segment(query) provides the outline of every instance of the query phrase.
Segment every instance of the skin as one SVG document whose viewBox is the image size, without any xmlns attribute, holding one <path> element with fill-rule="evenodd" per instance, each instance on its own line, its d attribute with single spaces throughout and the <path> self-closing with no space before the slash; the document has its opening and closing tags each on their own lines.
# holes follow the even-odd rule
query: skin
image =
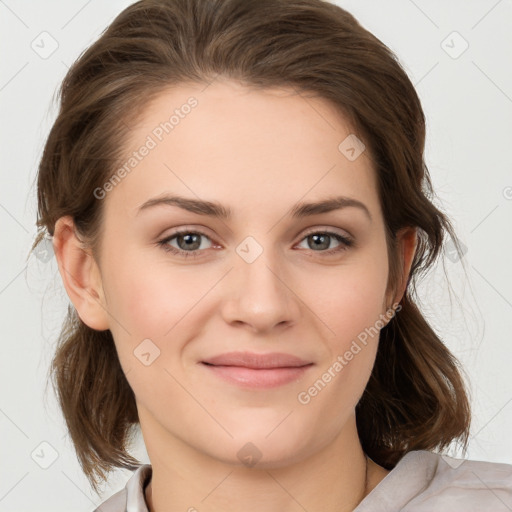
<svg viewBox="0 0 512 512">
<path fill-rule="evenodd" d="M 301 404 L 296 397 L 314 383 L 367 327 L 373 326 L 403 294 L 416 244 L 416 230 L 404 229 L 398 236 L 403 275 L 394 295 L 387 294 L 388 266 L 384 222 L 377 194 L 377 181 L 367 150 L 351 162 L 337 148 L 353 130 L 328 102 L 319 98 L 305 98 L 288 89 L 253 90 L 232 81 L 217 81 L 209 86 L 188 84 L 163 92 L 146 109 L 127 144 L 127 158 L 170 113 L 193 95 L 199 103 L 106 197 L 99 260 L 76 239 L 70 217 L 60 218 L 55 228 L 54 247 L 64 285 L 81 319 L 94 330 L 111 329 L 123 370 L 135 394 L 143 437 L 154 472 L 145 494 L 151 512 L 197 509 L 201 511 L 351 511 L 389 472 L 370 460 L 365 484 L 366 460 L 357 435 L 354 410 L 372 372 L 379 336 L 373 337 L 308 404 Z M 298 380 L 270 389 L 245 389 L 217 377 L 200 362 L 206 358 L 232 350 L 291 353 L 314 363 Z M 145 201 L 165 193 L 218 202 L 234 211 L 231 219 L 223 220 L 164 205 L 137 211 Z M 361 208 L 349 207 L 296 220 L 288 214 L 297 201 L 319 201 L 334 195 L 348 196 L 366 204 L 371 220 Z M 203 232 L 198 258 L 187 258 L 167 252 L 157 243 L 182 227 Z M 318 250 L 308 235 L 329 231 L 353 238 L 355 244 L 329 256 L 324 251 L 341 246 L 334 237 Z M 133 353 L 144 339 L 150 339 L 161 353 L 149 366 L 144 365 Z M 250 235 L 264 252 L 249 264 L 235 250 Z M 242 464 L 236 453 L 249 442 L 258 448 L 261 457 L 253 468 Z M 175 238 L 167 244 L 186 251 L 186 245 Z"/>
</svg>

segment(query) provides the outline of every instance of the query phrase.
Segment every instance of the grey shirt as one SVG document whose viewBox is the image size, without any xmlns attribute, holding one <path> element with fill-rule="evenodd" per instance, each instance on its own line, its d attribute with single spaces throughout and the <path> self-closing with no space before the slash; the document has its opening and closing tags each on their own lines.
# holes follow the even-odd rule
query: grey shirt
<svg viewBox="0 0 512 512">
<path fill-rule="evenodd" d="M 372 490 L 353 512 L 512 512 L 512 465 L 497 463 L 457 459 L 422 450 L 408 452 L 376 487 Z M 149 512 L 144 497 L 144 488 L 151 479 L 152 469 L 151 465 L 143 464 L 135 471 L 124 488 L 102 503 L 94 512 Z"/>
</svg>

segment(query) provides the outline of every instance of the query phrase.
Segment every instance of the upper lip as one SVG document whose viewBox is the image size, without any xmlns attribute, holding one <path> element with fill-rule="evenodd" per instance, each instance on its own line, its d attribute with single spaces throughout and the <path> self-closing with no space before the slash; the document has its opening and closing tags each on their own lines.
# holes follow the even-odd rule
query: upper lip
<svg viewBox="0 0 512 512">
<path fill-rule="evenodd" d="M 300 367 L 312 364 L 312 362 L 304 360 L 298 357 L 284 353 L 270 353 L 262 354 L 247 352 L 229 352 L 212 357 L 202 361 L 204 363 L 217 366 L 233 366 L 260 369 L 285 368 L 288 367 Z"/>
</svg>

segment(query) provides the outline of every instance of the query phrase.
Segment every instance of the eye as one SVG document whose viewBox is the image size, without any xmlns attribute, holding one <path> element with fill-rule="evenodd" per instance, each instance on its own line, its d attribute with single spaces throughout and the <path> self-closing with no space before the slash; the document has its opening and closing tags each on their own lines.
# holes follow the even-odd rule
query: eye
<svg viewBox="0 0 512 512">
<path fill-rule="evenodd" d="M 201 256 L 202 251 L 212 247 L 211 239 L 205 233 L 185 229 L 176 232 L 157 243 L 167 252 L 170 252 L 179 256 L 188 257 L 197 257 Z M 317 231 L 308 233 L 302 240 L 301 243 L 306 242 L 310 250 L 321 253 L 326 256 L 338 253 L 345 250 L 354 245 L 354 241 L 350 238 L 335 232 L 327 231 Z M 206 239 L 210 241 L 210 245 L 205 247 L 201 239 Z M 334 240 L 338 244 L 333 248 L 329 248 Z"/>
<path fill-rule="evenodd" d="M 318 231 L 307 234 L 303 241 L 306 241 L 307 245 L 315 252 L 320 252 L 326 255 L 335 254 L 345 250 L 354 245 L 354 241 L 352 239 L 334 232 L 326 231 Z M 328 248 L 333 240 L 339 244 L 333 248 Z M 330 250 L 322 250 L 324 249 L 329 249 Z"/>
<path fill-rule="evenodd" d="M 205 247 L 200 238 L 205 238 L 211 241 L 207 235 L 199 231 L 183 230 L 174 233 L 170 236 L 158 242 L 158 245 L 162 247 L 166 251 L 186 257 L 196 257 L 200 255 L 200 251 L 210 247 Z M 175 241 L 177 247 L 171 245 L 171 241 Z"/>
</svg>

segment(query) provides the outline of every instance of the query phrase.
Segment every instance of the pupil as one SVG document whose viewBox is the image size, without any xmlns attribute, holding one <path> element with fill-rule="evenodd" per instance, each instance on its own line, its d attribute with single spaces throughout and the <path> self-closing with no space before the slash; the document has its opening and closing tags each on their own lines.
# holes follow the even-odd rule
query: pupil
<svg viewBox="0 0 512 512">
<path fill-rule="evenodd" d="M 198 248 L 199 244 L 198 245 L 198 240 L 199 236 L 195 234 L 189 234 L 185 235 L 181 235 L 180 239 L 185 241 L 185 247 L 189 248 Z M 197 246 L 198 247 L 192 245 L 196 244 Z"/>
<path fill-rule="evenodd" d="M 321 235 L 315 234 L 317 235 L 312 235 L 313 240 L 314 238 L 315 243 L 315 247 L 317 248 L 321 247 L 322 248 L 327 248 L 329 245 L 328 241 L 330 237 L 327 235 Z M 322 242 L 323 239 L 323 244 Z"/>
</svg>

